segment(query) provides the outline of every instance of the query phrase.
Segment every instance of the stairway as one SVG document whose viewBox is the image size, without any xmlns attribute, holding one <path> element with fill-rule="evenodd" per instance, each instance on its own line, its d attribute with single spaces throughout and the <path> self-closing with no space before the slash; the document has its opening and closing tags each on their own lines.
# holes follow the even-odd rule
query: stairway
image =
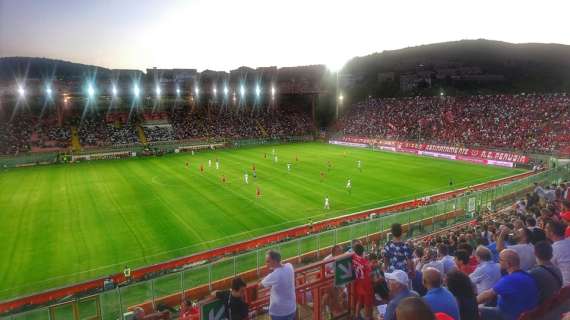
<svg viewBox="0 0 570 320">
<path fill-rule="evenodd" d="M 71 127 L 71 143 L 72 151 L 76 152 L 81 150 L 81 147 L 80 140 L 77 127 Z"/>
<path fill-rule="evenodd" d="M 139 139 L 140 143 L 144 144 L 142 145 L 147 145 L 147 143 L 148 143 L 145 135 L 144 130 L 141 125 L 137 125 L 137 132 Z"/>
<path fill-rule="evenodd" d="M 255 120 L 256 122 L 257 126 L 262 133 L 264 137 L 268 137 L 267 131 L 265 129 L 257 119 Z"/>
</svg>

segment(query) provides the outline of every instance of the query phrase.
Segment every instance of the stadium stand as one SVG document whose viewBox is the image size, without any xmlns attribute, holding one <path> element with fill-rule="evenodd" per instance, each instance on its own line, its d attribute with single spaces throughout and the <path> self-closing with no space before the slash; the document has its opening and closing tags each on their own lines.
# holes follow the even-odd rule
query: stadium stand
<svg viewBox="0 0 570 320">
<path fill-rule="evenodd" d="M 527 152 L 552 152 L 567 149 L 570 144 L 570 129 L 567 124 L 570 120 L 570 97 L 564 94 L 540 95 L 506 95 L 455 97 L 423 97 L 379 99 L 371 98 L 355 104 L 342 118 L 339 124 L 341 131 L 347 135 L 374 136 L 397 139 L 430 141 L 436 143 L 444 143 L 449 145 L 476 146 L 505 149 L 514 149 Z"/>
</svg>

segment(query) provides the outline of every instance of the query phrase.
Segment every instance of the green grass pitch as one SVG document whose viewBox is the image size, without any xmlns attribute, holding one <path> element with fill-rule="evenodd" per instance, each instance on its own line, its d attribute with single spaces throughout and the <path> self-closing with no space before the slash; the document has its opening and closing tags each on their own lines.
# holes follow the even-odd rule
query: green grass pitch
<svg viewBox="0 0 570 320">
<path fill-rule="evenodd" d="M 515 174 L 522 171 L 452 161 L 314 143 L 304 143 L 211 151 L 154 157 L 2 170 L 0 177 L 0 300 L 119 272 L 127 264 L 133 268 L 174 258 L 306 223 L 310 217 L 314 221 L 411 199 L 421 194 L 433 194 Z M 323 209 L 326 194 L 330 199 L 331 210 Z M 346 191 L 347 178 L 352 178 L 352 193 Z M 271 158 L 273 147 L 278 155 L 277 164 Z M 257 169 L 257 178 L 253 178 L 251 170 L 253 163 Z M 245 185 L 243 174 L 249 172 L 249 184 Z M 220 170 L 215 169 L 215 158 L 220 160 Z M 262 197 L 256 198 L 256 187 L 261 189 Z M 362 161 L 362 172 L 357 167 L 357 160 Z M 288 161 L 292 164 L 291 171 L 286 170 Z M 227 182 L 221 183 L 221 175 L 226 176 Z M 204 174 L 199 169 L 201 163 L 204 167 Z M 208 160 L 212 160 L 212 167 L 208 167 Z M 321 182 L 321 171 L 326 175 Z"/>
</svg>

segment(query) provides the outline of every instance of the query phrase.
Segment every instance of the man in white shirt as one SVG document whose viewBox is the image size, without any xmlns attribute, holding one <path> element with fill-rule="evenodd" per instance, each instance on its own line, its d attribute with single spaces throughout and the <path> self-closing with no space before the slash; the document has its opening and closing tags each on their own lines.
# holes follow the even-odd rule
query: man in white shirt
<svg viewBox="0 0 570 320">
<path fill-rule="evenodd" d="M 281 264 L 281 256 L 277 251 L 269 250 L 266 256 L 266 265 L 272 272 L 265 277 L 261 282 L 262 287 L 270 288 L 270 297 L 269 314 L 272 320 L 292 320 L 295 318 L 296 308 L 295 283 L 294 278 L 294 267 L 289 263 Z"/>
<path fill-rule="evenodd" d="M 439 262 L 443 263 L 444 274 L 446 274 L 453 270 L 457 269 L 456 268 L 454 257 L 449 255 L 448 253 L 448 249 L 447 245 L 441 243 L 438 247 L 438 256 Z"/>
<path fill-rule="evenodd" d="M 527 271 L 536 265 L 536 259 L 534 253 L 534 246 L 530 242 L 532 235 L 529 229 L 523 228 L 519 229 L 515 232 L 512 240 L 516 241 L 517 244 L 505 246 L 505 239 L 511 230 L 505 227 L 499 235 L 497 242 L 497 251 L 500 252 L 504 249 L 512 249 L 518 254 L 520 262 L 520 270 Z"/>
<path fill-rule="evenodd" d="M 476 293 L 479 294 L 486 290 L 491 288 L 500 280 L 501 276 L 500 265 L 494 262 L 492 258 L 492 254 L 490 250 L 483 246 L 478 246 L 475 252 L 475 255 L 478 262 L 478 267 L 468 276 L 476 287 L 477 291 Z"/>
<path fill-rule="evenodd" d="M 549 221 L 546 226 L 545 231 L 547 238 L 553 242 L 552 246 L 553 252 L 553 256 L 551 261 L 555 266 L 559 268 L 562 274 L 563 282 L 563 286 L 566 286 L 570 284 L 570 238 L 565 238 L 565 231 L 566 227 L 562 222 Z"/>
</svg>

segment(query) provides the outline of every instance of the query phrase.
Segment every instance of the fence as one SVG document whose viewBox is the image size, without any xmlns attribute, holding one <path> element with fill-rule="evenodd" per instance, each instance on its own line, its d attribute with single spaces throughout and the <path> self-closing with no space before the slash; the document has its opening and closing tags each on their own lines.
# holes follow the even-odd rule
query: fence
<svg viewBox="0 0 570 320">
<path fill-rule="evenodd" d="M 297 265 L 324 258 L 324 250 L 336 244 L 346 243 L 353 239 L 358 238 L 383 242 L 387 237 L 387 231 L 392 223 L 400 223 L 406 226 L 407 236 L 419 236 L 431 233 L 446 226 L 464 222 L 472 218 L 476 212 L 486 209 L 491 209 L 512 203 L 514 199 L 532 188 L 533 183 L 558 183 L 563 179 L 570 177 L 570 167 L 566 165 L 486 190 L 475 192 L 444 201 L 398 213 L 373 217 L 359 222 L 268 246 L 230 257 L 226 257 L 214 262 L 181 270 L 152 279 L 114 288 L 89 297 L 71 298 L 59 304 L 0 318 L 4 320 L 69 319 L 118 319 L 132 306 L 146 303 L 154 308 L 161 302 L 179 303 L 188 297 L 196 299 L 208 294 L 212 290 L 226 286 L 228 279 L 239 274 L 248 279 L 259 277 L 264 265 L 264 254 L 267 249 L 274 249 L 280 251 L 284 259 L 292 259 Z"/>
</svg>

